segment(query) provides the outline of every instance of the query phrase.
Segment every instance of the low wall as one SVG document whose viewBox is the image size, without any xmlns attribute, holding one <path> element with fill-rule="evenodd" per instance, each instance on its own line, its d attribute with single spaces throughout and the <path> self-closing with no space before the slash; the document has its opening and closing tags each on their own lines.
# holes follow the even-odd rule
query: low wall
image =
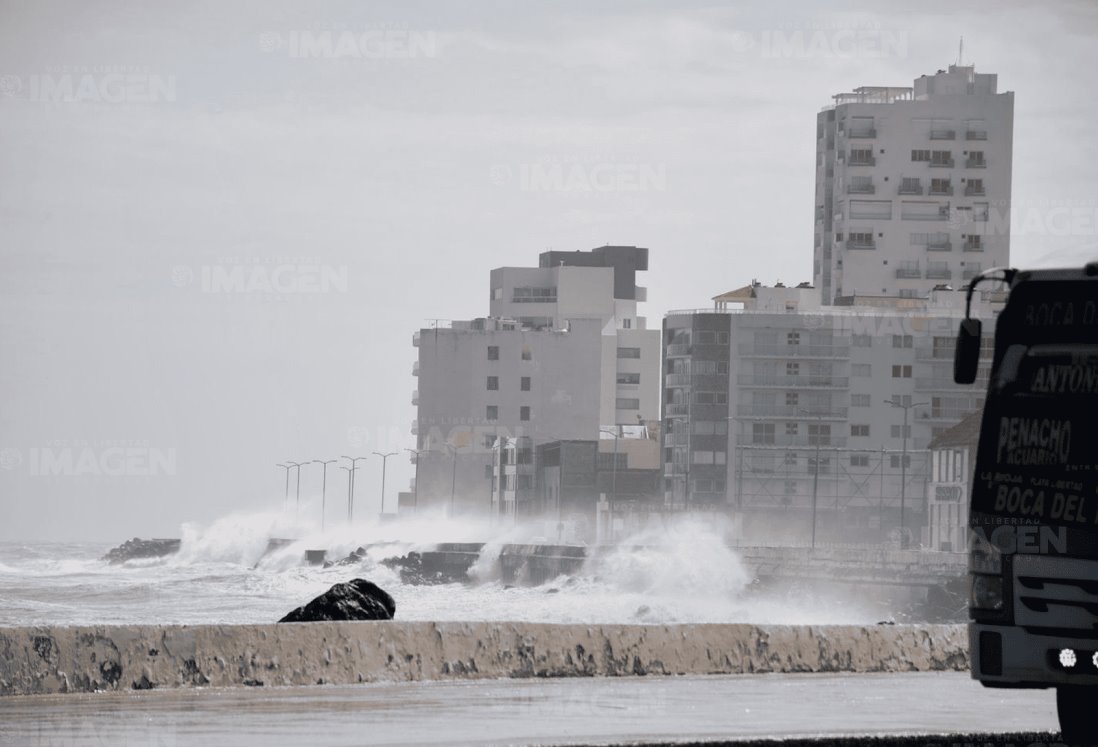
<svg viewBox="0 0 1098 747">
<path fill-rule="evenodd" d="M 285 686 L 463 678 L 485 678 L 759 673 L 764 672 L 880 672 L 954 670 L 967 668 L 967 640 L 963 625 L 892 626 L 614 625 L 599 626 L 517 623 L 358 622 L 219 626 L 127 626 L 0 628 L 0 695 L 34 694 L 206 686 Z"/>
</svg>

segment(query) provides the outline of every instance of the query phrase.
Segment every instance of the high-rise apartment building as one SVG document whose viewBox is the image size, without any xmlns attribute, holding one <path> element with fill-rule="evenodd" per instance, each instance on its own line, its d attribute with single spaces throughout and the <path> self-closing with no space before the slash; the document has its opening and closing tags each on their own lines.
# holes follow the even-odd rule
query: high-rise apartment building
<svg viewBox="0 0 1098 747">
<path fill-rule="evenodd" d="M 455 513 L 537 514 L 534 455 L 537 444 L 573 439 L 598 441 L 601 429 L 659 419 L 659 330 L 647 330 L 645 318 L 637 313 L 637 303 L 645 300 L 645 289 L 636 285 L 636 273 L 647 269 L 647 248 L 606 246 L 587 252 L 544 252 L 537 267 L 505 267 L 491 271 L 488 317 L 440 324 L 417 332 L 413 339 L 419 353 L 414 372 L 420 383 L 412 401 L 419 408 L 412 428 L 417 437 L 416 499 L 421 506 L 452 506 Z"/>
<path fill-rule="evenodd" d="M 863 87 L 833 96 L 833 103 L 817 115 L 814 280 L 826 304 L 851 296 L 924 296 L 937 284 L 958 286 L 984 269 L 1009 264 L 1009 225 L 1014 93 L 997 93 L 997 75 L 976 73 L 974 66 L 950 65 L 948 70 L 916 78 L 912 87 Z"/>
</svg>

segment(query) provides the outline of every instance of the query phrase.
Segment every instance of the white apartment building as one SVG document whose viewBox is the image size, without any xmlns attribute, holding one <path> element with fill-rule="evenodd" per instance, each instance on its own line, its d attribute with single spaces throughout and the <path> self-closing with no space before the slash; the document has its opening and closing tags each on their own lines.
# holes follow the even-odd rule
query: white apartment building
<svg viewBox="0 0 1098 747">
<path fill-rule="evenodd" d="M 1009 214 L 1011 190 L 1014 93 L 997 93 L 997 75 L 976 73 L 974 66 L 951 65 L 947 70 L 919 77 L 910 88 L 867 86 L 833 96 L 833 103 L 817 115 L 814 281 L 826 304 L 848 296 L 925 296 L 933 286 L 947 282 L 957 287 L 982 270 L 1009 264 Z"/>
<path fill-rule="evenodd" d="M 636 285 L 636 273 L 647 269 L 647 248 L 606 246 L 587 252 L 544 252 L 537 267 L 506 267 L 491 271 L 488 318 L 443 324 L 417 332 L 412 341 L 420 350 L 413 372 L 420 382 L 412 402 L 419 408 L 412 428 L 417 437 L 416 499 L 421 506 L 440 505 L 461 512 L 520 514 L 530 511 L 535 493 L 533 455 L 536 444 L 569 439 L 598 440 L 600 429 L 619 424 L 630 425 L 659 418 L 659 330 L 647 330 L 644 317 L 637 315 L 637 304 L 645 299 L 645 289 Z M 508 469 L 496 469 L 501 459 Z"/>
<path fill-rule="evenodd" d="M 769 288 L 754 284 L 717 297 L 713 309 L 670 312 L 664 319 L 664 453 L 665 501 L 669 507 L 707 509 L 722 503 L 741 519 L 744 541 L 807 544 L 814 524 L 820 541 L 878 541 L 899 536 L 901 504 L 908 537 L 916 541 L 926 520 L 927 449 L 932 439 L 982 406 L 988 366 L 978 384 L 960 387 L 951 380 L 957 326 L 964 313 L 962 292 L 944 288 L 931 291 L 925 299 L 857 297 L 842 306 L 823 306 L 811 285 Z M 989 365 L 995 313 L 1002 300 L 994 293 L 980 293 L 973 308 L 985 320 L 985 353 Z"/>
</svg>

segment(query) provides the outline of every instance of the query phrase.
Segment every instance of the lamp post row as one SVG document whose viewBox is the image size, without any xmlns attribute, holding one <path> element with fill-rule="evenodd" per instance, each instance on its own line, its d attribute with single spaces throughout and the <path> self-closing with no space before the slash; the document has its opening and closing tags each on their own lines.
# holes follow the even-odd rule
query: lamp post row
<svg viewBox="0 0 1098 747">
<path fill-rule="evenodd" d="M 290 470 L 296 470 L 295 505 L 295 514 L 300 512 L 300 494 L 301 466 L 312 463 L 321 464 L 323 468 L 322 475 L 322 532 L 326 525 L 326 507 L 327 473 L 328 465 L 335 463 L 337 459 L 322 460 L 314 459 L 300 462 L 288 461 L 274 465 L 285 470 L 285 479 L 284 498 L 285 502 L 289 503 L 290 479 Z M 366 456 L 355 457 L 344 455 L 340 457 L 349 461 L 351 466 L 339 465 L 339 468 L 345 470 L 348 476 L 347 499 L 347 522 L 353 521 L 354 506 L 355 472 L 359 469 L 358 462 L 367 460 Z M 384 513 L 385 501 L 386 469 L 388 457 L 395 455 L 400 452 L 392 452 L 386 453 L 372 452 L 382 458 L 381 493 L 381 513 Z"/>
</svg>

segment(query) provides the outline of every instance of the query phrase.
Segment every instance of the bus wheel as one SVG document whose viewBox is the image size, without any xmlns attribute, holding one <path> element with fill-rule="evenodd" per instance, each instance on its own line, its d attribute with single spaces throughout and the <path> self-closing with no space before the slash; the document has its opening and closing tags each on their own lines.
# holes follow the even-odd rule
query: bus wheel
<svg viewBox="0 0 1098 747">
<path fill-rule="evenodd" d="M 1093 713 L 1094 707 L 1098 702 L 1098 687 L 1082 686 L 1059 686 L 1057 690 L 1057 709 L 1062 741 L 1070 745 L 1092 744 L 1095 740 L 1096 723 Z"/>
</svg>

